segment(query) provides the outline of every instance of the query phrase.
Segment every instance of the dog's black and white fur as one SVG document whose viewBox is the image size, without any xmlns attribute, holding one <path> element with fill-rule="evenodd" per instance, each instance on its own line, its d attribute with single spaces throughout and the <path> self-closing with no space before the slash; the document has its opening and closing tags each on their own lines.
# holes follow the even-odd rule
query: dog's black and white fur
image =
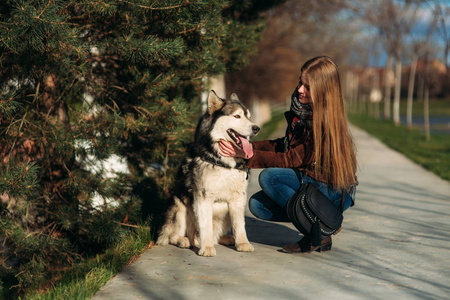
<svg viewBox="0 0 450 300">
<path fill-rule="evenodd" d="M 172 244 L 184 248 L 194 246 L 199 248 L 198 254 L 202 256 L 216 256 L 215 244 L 235 245 L 237 251 L 251 252 L 255 250 L 247 239 L 244 216 L 247 199 L 248 174 L 243 158 L 220 156 L 218 142 L 222 139 L 232 142 L 238 147 L 243 148 L 248 144 L 248 139 L 257 134 L 260 129 L 255 123 L 250 120 L 250 112 L 239 100 L 234 93 L 229 100 L 219 98 L 213 90 L 208 96 L 208 110 L 201 118 L 196 129 L 195 141 L 178 173 L 177 184 L 172 197 L 172 201 L 166 213 L 165 222 L 159 233 L 157 244 L 163 245 Z M 231 227 L 234 235 L 227 235 Z"/>
</svg>

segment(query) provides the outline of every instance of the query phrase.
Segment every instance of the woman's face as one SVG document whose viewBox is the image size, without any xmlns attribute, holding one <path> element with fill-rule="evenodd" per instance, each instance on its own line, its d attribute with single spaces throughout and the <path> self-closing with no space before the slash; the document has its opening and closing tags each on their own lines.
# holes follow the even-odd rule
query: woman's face
<svg viewBox="0 0 450 300">
<path fill-rule="evenodd" d="M 309 81 L 307 76 L 302 74 L 300 77 L 300 80 L 298 85 L 299 99 L 300 103 L 304 104 L 308 104 L 312 102 L 311 97 L 310 90 Z"/>
</svg>

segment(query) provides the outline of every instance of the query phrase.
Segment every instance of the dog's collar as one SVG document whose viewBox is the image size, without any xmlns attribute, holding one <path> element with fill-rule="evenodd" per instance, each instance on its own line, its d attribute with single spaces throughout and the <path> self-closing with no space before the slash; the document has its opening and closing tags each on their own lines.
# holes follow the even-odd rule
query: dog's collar
<svg viewBox="0 0 450 300">
<path fill-rule="evenodd" d="M 220 160 L 216 158 L 209 154 L 207 154 L 203 156 L 200 159 L 215 166 L 218 166 L 226 168 L 231 169 L 245 170 L 248 171 L 245 161 L 237 163 L 234 167 L 231 166 L 224 163 Z"/>
</svg>

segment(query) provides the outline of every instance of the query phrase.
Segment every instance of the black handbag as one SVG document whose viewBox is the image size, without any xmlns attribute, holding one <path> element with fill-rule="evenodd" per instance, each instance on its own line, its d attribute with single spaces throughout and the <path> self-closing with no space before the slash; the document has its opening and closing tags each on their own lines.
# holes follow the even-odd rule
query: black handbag
<svg viewBox="0 0 450 300">
<path fill-rule="evenodd" d="M 303 235 L 311 237 L 311 242 L 312 246 L 320 246 L 322 236 L 329 236 L 338 233 L 342 226 L 344 206 L 345 204 L 346 191 L 343 192 L 340 208 L 338 208 L 318 189 L 312 183 L 305 183 L 294 194 L 289 200 L 286 207 L 287 214 L 290 220 L 294 225 Z M 300 182 L 302 182 L 301 177 L 297 170 L 295 170 L 299 178 Z"/>
</svg>

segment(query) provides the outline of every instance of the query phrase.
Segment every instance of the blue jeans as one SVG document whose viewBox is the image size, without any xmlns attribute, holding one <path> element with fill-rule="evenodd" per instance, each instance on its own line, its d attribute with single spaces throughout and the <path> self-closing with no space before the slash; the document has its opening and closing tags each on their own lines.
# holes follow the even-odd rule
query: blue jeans
<svg viewBox="0 0 450 300">
<path fill-rule="evenodd" d="M 294 170 L 289 168 L 267 168 L 260 173 L 259 182 L 262 190 L 252 195 L 249 201 L 249 208 L 253 215 L 260 219 L 272 221 L 285 222 L 289 222 L 285 209 L 288 201 L 295 191 L 299 189 L 301 184 Z M 342 192 L 334 190 L 331 185 L 316 180 L 302 173 L 302 177 L 303 183 L 311 183 L 315 186 L 330 199 L 337 208 L 341 203 Z M 346 197 L 344 208 L 345 211 L 352 204 L 354 193 L 349 193 Z"/>
</svg>

